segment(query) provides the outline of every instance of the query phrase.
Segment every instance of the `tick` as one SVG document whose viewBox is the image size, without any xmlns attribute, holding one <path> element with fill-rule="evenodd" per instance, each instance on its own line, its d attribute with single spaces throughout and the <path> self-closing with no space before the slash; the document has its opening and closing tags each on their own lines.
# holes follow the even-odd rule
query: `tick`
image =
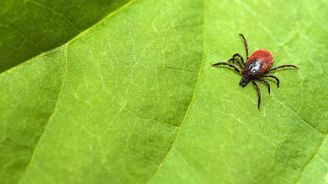
<svg viewBox="0 0 328 184">
<path fill-rule="evenodd" d="M 229 67 L 239 73 L 242 77 L 239 83 L 240 86 L 245 87 L 251 81 L 257 91 L 258 99 L 258 109 L 260 109 L 261 98 L 261 94 L 260 89 L 256 81 L 262 82 L 268 89 L 268 93 L 270 94 L 270 85 L 267 79 L 268 77 L 276 81 L 278 88 L 279 86 L 279 79 L 275 76 L 271 74 L 271 73 L 283 68 L 294 68 L 298 69 L 298 67 L 294 65 L 289 64 L 281 65 L 276 67 L 270 68 L 273 63 L 273 58 L 272 53 L 266 50 L 262 49 L 257 50 L 253 52 L 251 56 L 248 55 L 248 46 L 247 41 L 243 34 L 239 34 L 243 42 L 246 54 L 247 63 L 245 63 L 243 57 L 238 53 L 234 54 L 231 59 L 228 60 L 228 62 L 219 62 L 211 65 L 215 67 L 222 65 Z"/>
</svg>

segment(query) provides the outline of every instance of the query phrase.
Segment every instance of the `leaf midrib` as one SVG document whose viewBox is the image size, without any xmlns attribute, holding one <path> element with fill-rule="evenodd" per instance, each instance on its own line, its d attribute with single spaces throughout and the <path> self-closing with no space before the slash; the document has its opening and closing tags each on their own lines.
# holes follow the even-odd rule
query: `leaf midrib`
<svg viewBox="0 0 328 184">
<path fill-rule="evenodd" d="M 66 76 L 68 63 L 68 44 L 66 45 L 65 54 L 65 58 L 64 71 L 62 75 L 61 85 L 59 90 L 58 95 L 56 100 L 52 111 L 49 116 L 48 121 L 46 122 L 41 134 L 41 135 L 37 141 L 37 143 L 36 143 L 32 153 L 31 156 L 31 157 L 25 168 L 23 176 L 20 178 L 23 178 L 25 174 L 25 171 L 27 171 L 30 165 L 33 161 L 35 156 L 35 154 L 34 154 L 37 147 L 44 134 L 45 129 L 46 131 L 47 126 L 52 119 L 53 115 L 54 115 L 57 108 L 57 105 L 60 97 L 61 97 L 63 89 Z M 19 182 L 17 183 L 19 183 L 23 180 L 19 180 Z"/>
<path fill-rule="evenodd" d="M 119 12 L 131 5 L 136 0 L 132 0 L 127 3 L 116 10 L 110 13 L 98 22 L 84 31 L 77 35 L 67 42 L 59 46 L 49 50 L 45 52 L 43 52 L 34 57 L 11 68 L 2 72 L 1 74 L 9 72 L 19 66 L 25 64 L 30 61 L 31 63 L 33 60 L 33 58 L 41 56 L 47 53 L 60 47 L 66 46 L 65 52 L 65 56 L 64 73 L 63 71 L 59 92 L 52 111 L 50 112 L 49 117 L 41 133 L 41 135 L 37 141 L 32 152 L 29 162 L 27 163 L 22 175 L 19 179 L 17 183 L 21 183 L 22 179 L 33 161 L 35 156 L 35 151 L 37 148 L 40 141 L 41 140 L 48 125 L 51 120 L 57 109 L 58 102 L 62 94 L 66 77 L 68 64 L 68 52 L 69 44 L 73 42 L 75 40 L 81 37 L 85 34 L 86 34 L 93 29 L 106 20 L 115 15 Z"/>
<path fill-rule="evenodd" d="M 206 59 L 205 51 L 205 47 L 204 40 L 205 34 L 204 27 L 206 18 L 205 17 L 206 13 L 205 8 L 205 1 L 207 0 L 203 0 L 203 5 L 202 3 L 203 10 L 203 14 L 202 25 L 203 23 L 202 30 L 202 48 L 203 50 L 202 55 L 203 55 L 199 68 L 196 81 L 195 84 L 189 104 L 184 116 L 179 127 L 178 128 L 176 135 L 170 147 L 158 165 L 152 173 L 149 178 L 145 183 L 149 183 L 156 174 L 157 172 L 160 168 L 168 155 L 174 147 L 175 144 L 178 137 L 179 137 L 181 129 L 183 126 L 190 111 L 191 107 L 195 100 L 195 94 L 199 87 L 199 81 L 202 69 Z"/>
</svg>

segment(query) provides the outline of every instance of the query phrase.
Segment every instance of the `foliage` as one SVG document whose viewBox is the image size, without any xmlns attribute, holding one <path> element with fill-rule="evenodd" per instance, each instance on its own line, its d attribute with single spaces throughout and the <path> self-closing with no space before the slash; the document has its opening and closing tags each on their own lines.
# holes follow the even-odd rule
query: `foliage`
<svg viewBox="0 0 328 184">
<path fill-rule="evenodd" d="M 328 50 L 328 5 L 326 0 L 315 1 L 303 0 L 295 2 L 250 0 L 246 1 L 188 0 L 168 0 L 100 1 L 64 1 L 27 0 L 23 2 L 7 0 L 0 2 L 0 33 L 1 67 L 3 71 L 0 75 L 1 96 L 0 101 L 0 183 L 42 184 L 61 183 L 328 183 L 328 107 L 327 65 Z M 238 84 L 240 77 L 231 71 L 210 67 L 211 63 L 229 58 L 236 52 L 245 54 L 238 33 L 244 33 L 249 42 L 250 50 L 265 48 L 273 52 L 276 64 L 297 64 L 301 69 L 276 72 L 282 83 L 278 90 L 272 82 L 272 95 L 268 95 L 264 86 L 261 86 L 263 101 L 260 112 L 257 108 L 257 96 L 251 84 L 242 89 Z"/>
</svg>

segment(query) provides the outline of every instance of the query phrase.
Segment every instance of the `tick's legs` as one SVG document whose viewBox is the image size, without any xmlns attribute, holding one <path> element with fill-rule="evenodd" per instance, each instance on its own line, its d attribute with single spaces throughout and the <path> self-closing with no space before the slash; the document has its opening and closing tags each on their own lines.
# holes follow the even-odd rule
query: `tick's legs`
<svg viewBox="0 0 328 184">
<path fill-rule="evenodd" d="M 294 68 L 298 69 L 298 67 L 294 65 L 287 64 L 285 65 L 281 65 L 273 68 L 268 71 L 269 72 L 271 72 L 281 68 Z"/>
<path fill-rule="evenodd" d="M 234 65 L 230 63 L 224 62 L 219 62 L 211 65 L 214 67 L 221 65 L 225 65 L 233 69 L 237 72 L 241 74 L 241 71 Z"/>
<path fill-rule="evenodd" d="M 277 83 L 277 87 L 279 87 L 279 83 L 280 83 L 278 78 L 276 76 L 270 75 L 265 75 L 261 77 L 266 77 L 275 79 Z"/>
<path fill-rule="evenodd" d="M 270 93 L 270 85 L 268 81 L 262 78 L 260 78 L 256 79 L 264 83 L 268 90 L 269 95 Z"/>
<path fill-rule="evenodd" d="M 252 82 L 257 92 L 258 98 L 258 111 L 260 108 L 261 98 L 261 94 L 260 89 L 256 82 L 253 80 L 252 81 Z"/>
<path fill-rule="evenodd" d="M 246 55 L 246 59 L 248 59 L 248 46 L 247 41 L 243 34 L 239 33 L 239 35 L 241 38 L 243 42 L 245 49 Z"/>
<path fill-rule="evenodd" d="M 239 61 L 234 58 L 232 58 L 227 61 L 230 62 L 231 62 L 235 64 L 236 61 L 238 65 L 241 70 L 243 68 Z"/>
<path fill-rule="evenodd" d="M 241 69 L 243 69 L 245 65 L 243 58 L 239 53 L 237 53 L 233 55 L 231 59 L 230 58 L 228 62 L 231 62 L 231 60 L 234 64 L 235 60 L 240 68 Z"/>
</svg>

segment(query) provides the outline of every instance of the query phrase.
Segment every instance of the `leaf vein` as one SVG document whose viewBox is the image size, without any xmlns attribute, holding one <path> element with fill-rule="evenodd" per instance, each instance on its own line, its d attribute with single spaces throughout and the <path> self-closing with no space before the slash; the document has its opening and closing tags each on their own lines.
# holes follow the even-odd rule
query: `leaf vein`
<svg viewBox="0 0 328 184">
<path fill-rule="evenodd" d="M 177 129 L 177 132 L 175 138 L 172 143 L 170 147 L 158 165 L 145 183 L 149 183 L 151 180 L 155 175 L 159 169 L 160 169 L 164 162 L 170 152 L 174 147 L 174 146 L 177 141 L 176 141 L 178 138 L 180 134 L 181 128 L 184 124 L 189 113 L 192 105 L 195 100 L 195 94 L 197 90 L 199 87 L 199 82 L 200 76 L 202 72 L 202 69 L 206 59 L 205 55 L 204 42 L 203 40 L 203 46 L 202 45 L 203 51 L 203 55 L 199 68 L 195 85 L 190 101 L 187 109 L 182 121 L 180 125 Z M 204 8 L 203 18 L 203 25 L 205 21 L 205 17 L 206 13 L 205 10 Z M 203 26 L 202 34 L 202 38 L 204 39 L 204 28 Z M 203 4 L 204 4 L 206 0 L 203 0 Z M 205 6 L 203 5 L 203 9 Z"/>
<path fill-rule="evenodd" d="M 68 64 L 68 45 L 66 45 L 66 49 L 65 58 L 64 63 L 65 61 L 64 68 L 64 72 L 63 72 L 61 84 L 56 101 L 55 102 L 54 107 L 52 111 L 49 116 L 48 120 L 45 125 L 45 126 L 42 131 L 43 131 L 35 146 L 33 151 L 32 152 L 31 157 L 28 163 L 27 164 L 22 177 L 21 177 L 22 179 L 24 175 L 31 165 L 35 157 L 35 152 L 37 147 L 40 142 L 40 141 L 44 135 L 44 132 L 47 127 L 52 119 L 54 114 L 57 109 L 58 102 L 61 96 L 62 96 L 62 92 L 64 87 L 64 82 L 66 77 Z M 19 183 L 23 180 L 21 180 L 17 183 Z"/>
<path fill-rule="evenodd" d="M 44 8 L 49 10 L 54 14 L 56 14 L 63 18 L 67 23 L 71 25 L 74 29 L 79 30 L 79 28 L 69 19 L 61 12 L 57 11 L 50 7 L 46 5 L 39 2 L 40 1 L 30 0 L 25 0 L 24 3 L 29 2 L 33 4 Z"/>
<path fill-rule="evenodd" d="M 286 105 L 282 102 L 273 96 L 271 97 L 281 105 L 287 109 L 291 111 L 296 115 L 297 115 L 298 118 L 304 123 L 312 128 L 318 133 L 321 135 L 324 135 L 324 132 L 322 132 L 316 128 L 310 123 L 304 119 L 293 109 Z"/>
<path fill-rule="evenodd" d="M 17 34 L 28 42 L 32 44 L 34 47 L 40 51 L 42 51 L 42 50 L 36 43 L 21 32 L 17 29 L 11 25 L 9 24 L 0 23 L 0 27 L 2 27 L 10 29 L 17 33 Z"/>
<path fill-rule="evenodd" d="M 309 164 L 310 166 L 310 164 L 315 157 L 316 155 L 320 155 L 319 153 L 320 149 L 324 142 L 327 137 L 327 135 L 325 135 L 321 141 L 313 154 L 310 158 L 304 165 L 301 169 L 300 172 L 300 173 L 296 179 L 295 182 L 295 184 L 299 182 L 300 179 L 304 173 L 305 169 Z"/>
<path fill-rule="evenodd" d="M 58 48 L 69 44 L 73 42 L 77 39 L 84 35 L 85 34 L 92 30 L 100 24 L 109 18 L 117 14 L 117 13 L 131 5 L 132 3 L 136 1 L 137 0 L 131 0 L 124 5 L 120 7 L 114 11 L 107 14 L 108 15 L 102 18 L 102 19 L 80 33 L 71 39 L 67 41 L 67 42 L 60 45 L 58 45 L 58 46 L 48 50 L 43 50 L 45 51 L 38 53 L 40 54 L 33 56 L 35 57 L 30 58 L 30 60 L 33 58 L 38 57 L 42 55 L 44 55 L 45 52 L 48 52 L 52 50 L 56 50 Z M 1 72 L 0 74 L 4 73 L 8 71 L 12 70 L 18 66 L 22 65 L 23 64 L 28 61 L 25 61 L 11 68 L 8 68 L 8 69 Z M 31 1 L 29 0 L 24 0 L 27 1 Z M 34 20 L 33 22 L 35 22 Z"/>
</svg>

